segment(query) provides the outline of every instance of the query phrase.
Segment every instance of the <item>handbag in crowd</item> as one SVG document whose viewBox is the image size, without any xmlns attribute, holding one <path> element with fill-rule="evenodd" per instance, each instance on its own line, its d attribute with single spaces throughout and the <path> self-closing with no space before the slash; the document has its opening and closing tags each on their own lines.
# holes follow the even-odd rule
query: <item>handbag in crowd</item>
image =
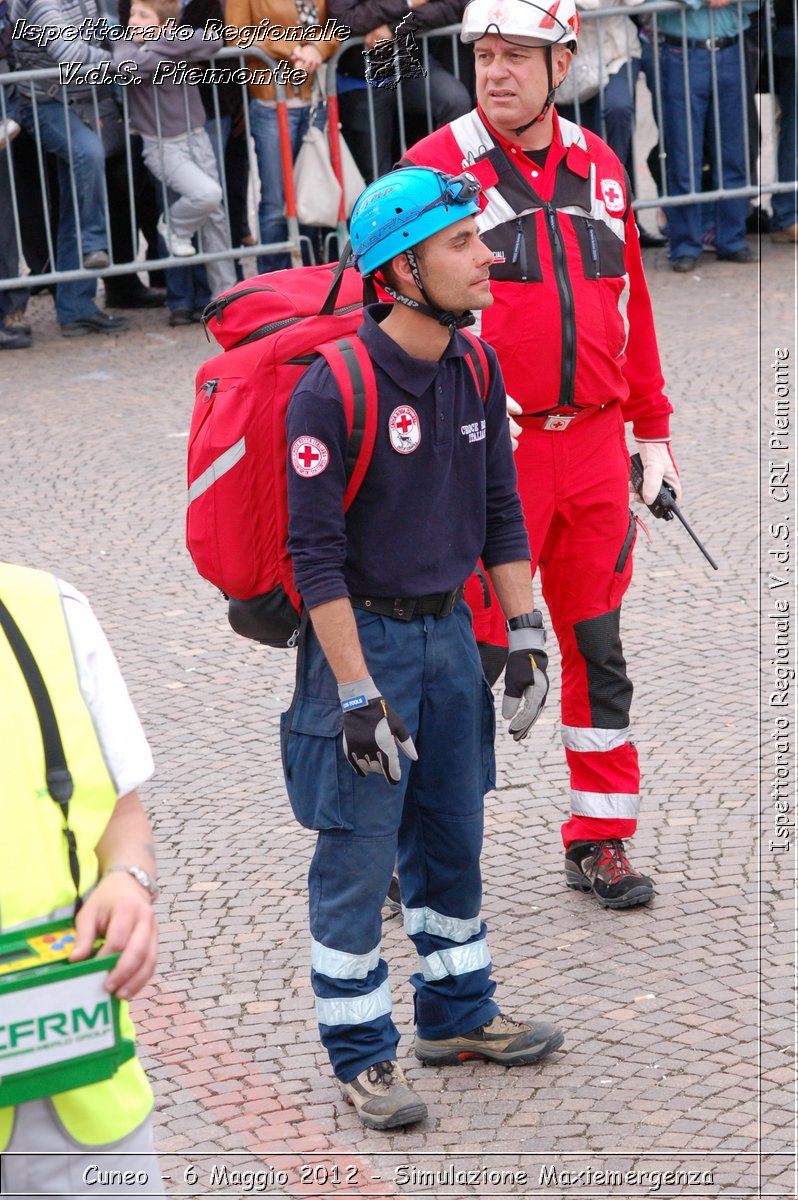
<svg viewBox="0 0 798 1200">
<path fill-rule="evenodd" d="M 572 105 L 578 101 L 583 103 L 595 97 L 607 84 L 609 76 L 606 66 L 599 56 L 598 47 L 584 46 L 580 45 L 579 53 L 573 56 L 568 73 L 556 91 L 555 103 L 559 105 Z"/>
<path fill-rule="evenodd" d="M 318 77 L 319 97 L 311 110 L 310 127 L 304 137 L 294 165 L 294 178 L 298 221 L 304 225 L 335 228 L 338 223 L 342 193 L 344 201 L 344 214 L 348 219 L 356 199 L 367 186 L 339 129 L 338 134 L 342 180 L 337 179 L 332 162 L 329 120 L 325 119 L 323 127 L 316 123 L 316 116 L 320 106 L 327 112 L 326 96 L 322 90 L 322 82 Z"/>
</svg>

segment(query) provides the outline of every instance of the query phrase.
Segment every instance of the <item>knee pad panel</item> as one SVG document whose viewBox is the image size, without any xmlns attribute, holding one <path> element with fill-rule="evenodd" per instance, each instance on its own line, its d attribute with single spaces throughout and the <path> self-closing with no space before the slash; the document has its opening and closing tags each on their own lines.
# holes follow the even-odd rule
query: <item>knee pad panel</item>
<svg viewBox="0 0 798 1200">
<path fill-rule="evenodd" d="M 623 729 L 628 725 L 633 688 L 627 674 L 620 636 L 620 606 L 612 611 L 575 623 L 573 627 L 578 650 L 585 662 L 592 724 L 594 728 Z"/>
</svg>

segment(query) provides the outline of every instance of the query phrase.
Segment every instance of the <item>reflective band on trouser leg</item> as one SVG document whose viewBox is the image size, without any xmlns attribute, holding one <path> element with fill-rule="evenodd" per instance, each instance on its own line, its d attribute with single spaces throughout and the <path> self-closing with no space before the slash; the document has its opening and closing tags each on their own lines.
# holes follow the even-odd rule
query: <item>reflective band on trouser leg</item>
<svg viewBox="0 0 798 1200">
<path fill-rule="evenodd" d="M 622 745 L 628 741 L 630 736 L 630 729 L 628 725 L 622 729 L 614 729 L 583 727 L 577 727 L 561 725 L 561 736 L 563 744 L 566 749 L 581 752 L 588 752 L 593 751 L 604 752 L 612 750 Z"/>
<path fill-rule="evenodd" d="M 403 914 L 405 931 L 409 937 L 425 932 L 431 936 L 443 938 L 461 944 L 479 934 L 482 925 L 480 916 L 463 919 L 446 916 L 428 907 L 422 908 L 407 908 L 403 907 Z"/>
<path fill-rule="evenodd" d="M 436 951 L 425 957 L 419 956 L 419 967 L 426 981 L 440 980 L 448 976 L 462 975 L 477 970 L 491 967 L 491 959 L 486 940 L 484 939 L 448 950 Z"/>
<path fill-rule="evenodd" d="M 621 793 L 578 792 L 571 790 L 571 808 L 572 814 L 610 819 L 618 818 L 627 819 L 635 819 L 639 811 L 639 796 Z"/>
<path fill-rule="evenodd" d="M 386 979 L 375 991 L 349 999 L 339 998 L 316 998 L 316 1010 L 319 1024 L 328 1026 L 341 1025 L 360 1025 L 372 1022 L 392 1012 L 392 1004 L 389 984 Z"/>
<path fill-rule="evenodd" d="M 379 944 L 366 954 L 357 954 L 336 950 L 325 946 L 314 939 L 312 943 L 312 967 L 316 972 L 335 979 L 365 979 L 378 965 L 380 958 L 380 948 Z"/>
<path fill-rule="evenodd" d="M 640 805 L 637 751 L 629 741 L 605 751 L 580 751 L 569 748 L 566 742 L 566 757 L 570 768 L 571 784 L 570 802 L 571 818 L 562 828 L 564 842 L 567 848 L 573 841 L 619 838 L 628 838 L 634 835 Z"/>
<path fill-rule="evenodd" d="M 376 968 L 363 978 L 324 975 L 313 969 L 310 977 L 316 998 L 316 1011 L 321 1041 L 329 1053 L 333 1069 L 337 1077 L 348 1082 L 373 1063 L 397 1058 L 398 1033 L 391 1017 L 392 1004 L 385 960 L 380 959 Z"/>
</svg>

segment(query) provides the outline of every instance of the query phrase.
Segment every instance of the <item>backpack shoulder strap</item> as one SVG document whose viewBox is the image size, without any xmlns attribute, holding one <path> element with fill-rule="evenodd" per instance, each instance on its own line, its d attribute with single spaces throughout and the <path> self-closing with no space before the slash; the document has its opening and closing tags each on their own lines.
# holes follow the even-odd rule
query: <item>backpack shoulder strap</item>
<svg viewBox="0 0 798 1200">
<path fill-rule="evenodd" d="M 378 408 L 376 380 L 372 362 L 363 342 L 356 336 L 318 346 L 318 351 L 328 363 L 341 393 L 349 438 L 346 457 L 346 471 L 347 485 L 344 496 L 344 511 L 348 510 L 358 491 L 372 457 L 376 436 Z"/>
<path fill-rule="evenodd" d="M 490 373 L 486 354 L 480 338 L 464 330 L 460 330 L 467 342 L 467 361 L 472 373 L 480 395 L 484 404 L 487 400 L 487 396 L 490 383 Z"/>
</svg>

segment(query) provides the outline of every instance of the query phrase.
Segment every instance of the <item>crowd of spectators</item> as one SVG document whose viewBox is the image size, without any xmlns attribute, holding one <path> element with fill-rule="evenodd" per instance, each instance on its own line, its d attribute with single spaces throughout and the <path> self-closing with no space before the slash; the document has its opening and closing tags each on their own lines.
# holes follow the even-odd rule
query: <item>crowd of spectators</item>
<svg viewBox="0 0 798 1200">
<path fill-rule="evenodd" d="M 136 271 L 104 276 L 106 308 L 166 307 L 173 327 L 198 322 L 207 303 L 242 276 L 235 249 L 288 241 L 276 89 L 272 82 L 195 84 L 179 71 L 180 63 L 205 66 L 224 45 L 259 50 L 299 72 L 286 90 L 290 152 L 295 160 L 310 124 L 325 125 L 326 64 L 334 55 L 341 130 L 367 183 L 389 170 L 400 154 L 400 129 L 407 143 L 468 111 L 474 104 L 470 57 L 455 41 L 434 31 L 460 22 L 463 0 L 131 0 L 41 0 L 0 0 L 0 278 L 18 279 L 23 261 L 31 275 L 76 271 L 79 277 L 52 286 L 60 331 L 67 337 L 126 330 L 129 320 L 98 307 L 96 271 L 145 258 L 185 259 L 185 263 L 150 272 L 148 285 Z M 607 139 L 634 181 L 632 154 L 638 75 L 643 71 L 662 145 L 651 148 L 648 167 L 665 197 L 713 191 L 733 192 L 756 183 L 757 112 L 753 92 L 773 90 L 778 110 L 777 172 L 781 183 L 796 179 L 795 0 L 682 0 L 679 10 L 647 14 L 644 0 L 580 0 L 585 13 L 617 3 L 618 15 L 584 21 L 579 52 L 556 109 Z M 756 261 L 748 197 L 665 206 L 661 235 L 643 231 L 643 245 L 666 244 L 674 271 L 689 272 L 706 249 L 736 264 Z M 372 78 L 367 55 L 392 44 L 396 29 L 410 21 L 411 35 L 429 35 L 421 70 L 402 71 L 401 91 L 391 77 Z M 25 313 L 29 292 L 23 287 L 0 291 L 0 349 L 25 348 L 32 340 Z M 794 244 L 798 236 L 795 189 L 773 194 L 769 228 L 773 241 Z M 257 229 L 248 227 L 249 127 L 258 177 Z M 3 74 L 57 65 L 62 77 L 13 83 Z M 286 249 L 258 256 L 260 273 L 290 266 Z M 301 228 L 311 255 L 323 253 L 323 230 Z M 90 69 L 141 78 L 136 88 L 122 88 Z M 268 36 L 269 28 L 307 29 L 307 36 L 279 40 Z M 345 47 L 332 30 L 344 26 L 366 43 Z M 204 264 L 190 263 L 198 252 L 218 256 Z M 49 31 L 47 38 L 24 36 L 34 27 Z M 249 69 L 264 68 L 264 60 L 249 56 Z"/>
</svg>

